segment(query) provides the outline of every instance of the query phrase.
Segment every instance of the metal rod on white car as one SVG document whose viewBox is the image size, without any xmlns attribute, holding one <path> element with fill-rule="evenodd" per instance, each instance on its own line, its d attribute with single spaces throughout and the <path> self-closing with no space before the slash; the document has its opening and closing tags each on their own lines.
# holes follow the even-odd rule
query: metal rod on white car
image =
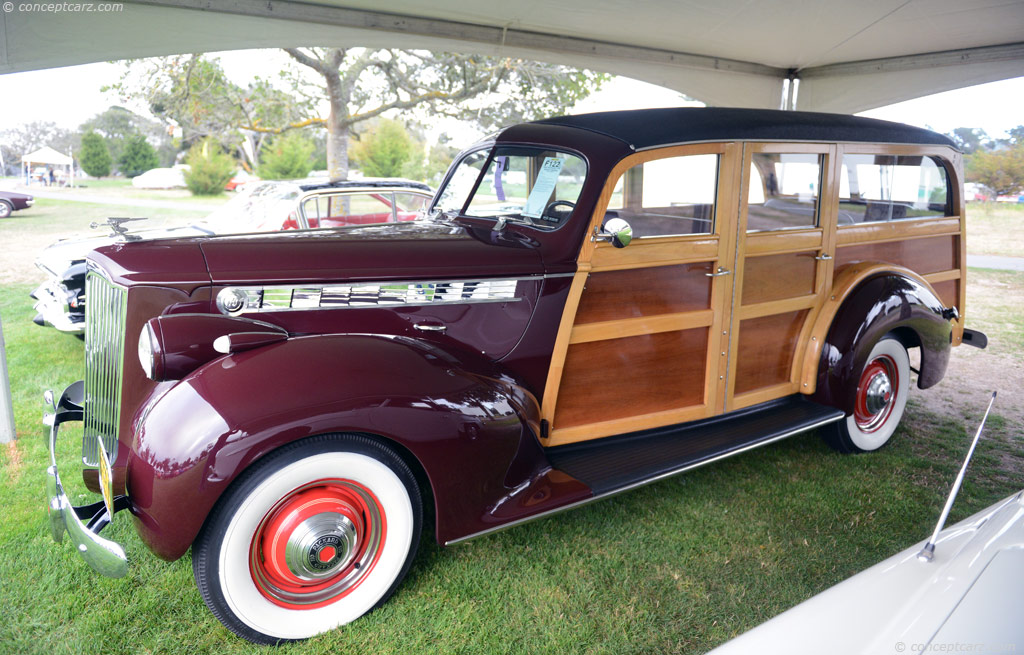
<svg viewBox="0 0 1024 655">
<path fill-rule="evenodd" d="M 929 540 L 918 554 L 918 559 L 927 562 L 933 560 L 936 542 L 940 532 L 943 528 L 952 506 L 961 487 L 968 466 L 980 437 L 987 418 L 996 398 L 997 392 L 993 391 L 991 399 L 973 440 L 967 455 L 961 467 L 934 531 Z"/>
</svg>

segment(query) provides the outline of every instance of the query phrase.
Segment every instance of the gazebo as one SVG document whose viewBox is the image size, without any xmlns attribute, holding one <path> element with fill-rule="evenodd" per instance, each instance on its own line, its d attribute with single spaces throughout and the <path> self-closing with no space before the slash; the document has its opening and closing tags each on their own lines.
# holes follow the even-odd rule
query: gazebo
<svg viewBox="0 0 1024 655">
<path fill-rule="evenodd" d="M 31 170 L 33 164 L 41 164 L 49 166 L 58 166 L 67 168 L 67 173 L 64 178 L 68 186 L 73 186 L 74 174 L 74 167 L 73 158 L 69 155 L 65 155 L 47 145 L 35 151 L 22 156 L 23 176 L 26 186 L 30 184 L 31 180 Z"/>
</svg>

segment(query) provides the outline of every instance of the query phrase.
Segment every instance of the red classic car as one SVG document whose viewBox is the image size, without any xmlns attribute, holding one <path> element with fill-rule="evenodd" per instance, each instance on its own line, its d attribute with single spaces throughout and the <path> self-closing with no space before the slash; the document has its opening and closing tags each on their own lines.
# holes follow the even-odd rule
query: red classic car
<svg viewBox="0 0 1024 655">
<path fill-rule="evenodd" d="M 85 378 L 50 401 L 49 448 L 55 454 L 64 422 L 84 421 L 85 482 L 103 498 L 87 507 L 71 507 L 54 460 L 48 472 L 51 528 L 58 542 L 66 532 L 87 563 L 104 575 L 124 576 L 129 563 L 123 548 L 98 533 L 126 509 L 143 541 L 159 557 L 173 561 L 191 550 L 195 577 L 206 604 L 231 631 L 257 643 L 303 639 L 356 619 L 385 602 L 409 569 L 424 527 L 442 544 L 454 544 L 630 489 L 817 427 L 832 446 L 845 453 L 879 450 L 891 438 L 903 413 L 912 380 L 908 350 L 921 350 L 917 386 L 928 389 L 943 377 L 952 345 L 984 345 L 984 334 L 964 328 L 965 268 L 961 153 L 942 135 L 902 125 L 847 116 L 733 109 L 660 109 L 561 117 L 511 127 L 460 155 L 422 220 L 328 230 L 115 243 L 98 249 L 88 259 Z M 321 225 L 335 212 L 317 205 Z"/>
<path fill-rule="evenodd" d="M 34 203 L 34 196 L 16 192 L 0 191 L 0 218 L 7 218 L 15 211 L 30 208 Z"/>
</svg>

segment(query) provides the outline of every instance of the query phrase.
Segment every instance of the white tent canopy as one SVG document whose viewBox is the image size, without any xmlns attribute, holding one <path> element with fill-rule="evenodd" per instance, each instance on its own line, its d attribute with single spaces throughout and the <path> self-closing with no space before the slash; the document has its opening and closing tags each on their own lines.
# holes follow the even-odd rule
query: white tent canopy
<svg viewBox="0 0 1024 655">
<path fill-rule="evenodd" d="M 52 167 L 60 167 L 64 169 L 61 175 L 60 183 L 70 186 L 74 186 L 74 162 L 72 156 L 63 154 L 47 145 L 35 151 L 22 156 L 22 175 L 25 185 L 30 184 L 35 176 L 33 174 L 33 165 L 43 165 L 48 167 L 41 180 L 43 184 L 50 184 Z"/>
<path fill-rule="evenodd" d="M 27 154 L 22 157 L 22 162 L 28 164 L 37 164 L 67 166 L 71 166 L 73 161 L 71 156 L 63 154 L 47 145 L 35 151 Z"/>
<path fill-rule="evenodd" d="M 145 0 L 121 5 L 121 10 L 83 13 L 22 11 L 16 2 L 14 11 L 0 15 L 0 73 L 134 57 L 258 47 L 321 45 L 421 48 L 513 56 L 564 63 L 628 76 L 672 88 L 713 105 L 779 108 L 786 88 L 800 91 L 785 102 L 801 109 L 851 113 L 951 89 L 1024 75 L 1024 0 L 761 0 L 635 0 L 627 3 L 608 0 L 560 0 L 556 2 L 470 2 L 466 0 L 343 0 L 281 1 L 251 0 Z"/>
</svg>

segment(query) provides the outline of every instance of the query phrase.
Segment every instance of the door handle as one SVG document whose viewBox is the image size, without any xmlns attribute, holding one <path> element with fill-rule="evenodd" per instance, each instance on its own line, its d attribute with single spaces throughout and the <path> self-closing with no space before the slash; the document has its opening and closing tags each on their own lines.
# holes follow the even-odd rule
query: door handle
<svg viewBox="0 0 1024 655">
<path fill-rule="evenodd" d="M 717 268 L 717 272 L 713 273 L 704 273 L 708 277 L 718 277 L 730 274 L 732 271 L 727 270 L 720 266 Z"/>
<path fill-rule="evenodd" d="M 826 253 L 823 253 L 813 258 L 818 261 L 823 261 L 832 260 L 833 258 L 832 256 Z"/>
<path fill-rule="evenodd" d="M 428 332 L 437 332 L 442 333 L 447 330 L 447 326 L 434 324 L 418 323 L 413 326 L 416 330 Z"/>
</svg>

